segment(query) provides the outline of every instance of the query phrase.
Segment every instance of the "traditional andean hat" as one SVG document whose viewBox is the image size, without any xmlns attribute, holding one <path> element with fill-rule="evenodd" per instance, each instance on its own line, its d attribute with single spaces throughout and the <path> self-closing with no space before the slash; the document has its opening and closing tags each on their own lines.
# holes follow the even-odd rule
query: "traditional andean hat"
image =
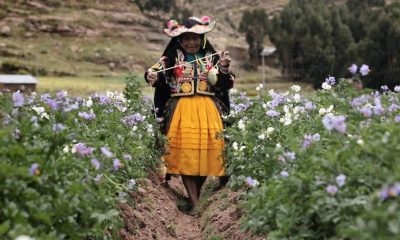
<svg viewBox="0 0 400 240">
<path fill-rule="evenodd" d="M 204 16 L 200 18 L 195 17 L 191 17 L 186 20 L 181 24 L 180 24 L 175 20 L 169 20 L 167 24 L 168 29 L 164 29 L 164 32 L 167 36 L 172 37 L 176 37 L 184 33 L 191 32 L 189 33 L 203 34 L 207 33 L 211 31 L 215 28 L 216 24 L 216 21 L 211 21 L 210 17 L 206 16 Z"/>
</svg>

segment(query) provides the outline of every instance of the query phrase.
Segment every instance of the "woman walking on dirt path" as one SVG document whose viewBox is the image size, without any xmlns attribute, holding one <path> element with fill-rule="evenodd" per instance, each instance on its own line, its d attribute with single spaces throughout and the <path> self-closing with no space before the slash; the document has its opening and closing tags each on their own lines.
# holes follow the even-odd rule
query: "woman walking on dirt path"
<svg viewBox="0 0 400 240">
<path fill-rule="evenodd" d="M 145 80 L 155 88 L 154 101 L 158 118 L 162 119 L 162 128 L 168 139 L 165 160 L 168 174 L 180 175 L 191 202 L 192 208 L 191 214 L 198 215 L 197 205 L 202 187 L 207 176 L 225 176 L 223 153 L 224 141 L 220 134 L 223 130 L 223 125 L 221 115 L 229 112 L 229 97 L 228 90 L 233 88 L 234 76 L 230 68 L 230 60 L 228 52 L 217 53 L 204 35 L 215 28 L 216 22 L 205 16 L 201 18 L 191 17 L 180 24 L 174 20 L 170 20 L 163 32 L 171 38 L 159 62 L 154 65 L 145 72 Z"/>
</svg>

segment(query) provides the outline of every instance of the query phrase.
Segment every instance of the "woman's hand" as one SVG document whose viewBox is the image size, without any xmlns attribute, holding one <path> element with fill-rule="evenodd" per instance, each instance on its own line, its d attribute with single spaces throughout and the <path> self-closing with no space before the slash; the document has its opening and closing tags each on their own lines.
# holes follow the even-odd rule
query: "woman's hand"
<svg viewBox="0 0 400 240">
<path fill-rule="evenodd" d="M 230 59 L 229 55 L 229 51 L 222 51 L 220 55 L 220 60 L 219 64 L 221 67 L 225 67 L 225 68 L 230 66 L 231 57 Z"/>
<path fill-rule="evenodd" d="M 147 72 L 148 72 L 147 77 L 147 79 L 152 86 L 154 85 L 154 84 L 158 79 L 158 73 L 154 72 L 154 70 L 150 69 L 148 69 Z"/>
</svg>

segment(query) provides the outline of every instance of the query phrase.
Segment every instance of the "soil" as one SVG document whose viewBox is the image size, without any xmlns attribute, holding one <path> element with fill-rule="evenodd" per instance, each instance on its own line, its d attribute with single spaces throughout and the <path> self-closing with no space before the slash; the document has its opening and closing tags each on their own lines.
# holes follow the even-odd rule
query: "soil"
<svg viewBox="0 0 400 240">
<path fill-rule="evenodd" d="M 265 238 L 255 237 L 248 233 L 245 233 L 240 230 L 240 220 L 242 213 L 238 206 L 238 202 L 243 191 L 233 192 L 226 187 L 218 191 L 214 190 L 216 179 L 208 179 L 203 189 L 203 196 L 201 200 L 202 207 L 201 216 L 198 217 L 187 215 L 184 209 L 188 208 L 187 199 L 187 194 L 181 181 L 180 177 L 173 177 L 169 183 L 169 187 L 161 186 L 157 178 L 154 174 L 150 174 L 150 177 L 141 183 L 138 191 L 131 193 L 131 196 L 136 204 L 136 206 L 126 203 L 120 205 L 120 210 L 124 220 L 124 227 L 120 231 L 121 238 L 124 240 L 143 239 L 157 239 L 161 240 L 168 239 L 189 240 L 212 239 L 216 240 L 223 239 L 241 239 L 239 240 L 251 239 L 260 240 Z"/>
</svg>

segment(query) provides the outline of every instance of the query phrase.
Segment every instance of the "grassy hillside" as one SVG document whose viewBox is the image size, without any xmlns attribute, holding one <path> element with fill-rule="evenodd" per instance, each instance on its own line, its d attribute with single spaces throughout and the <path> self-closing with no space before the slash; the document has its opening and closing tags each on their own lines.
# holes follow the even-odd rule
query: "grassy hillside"
<svg viewBox="0 0 400 240">
<path fill-rule="evenodd" d="M 141 75 L 145 69 L 158 59 L 169 39 L 161 33 L 165 21 L 150 17 L 151 13 L 144 15 L 132 0 L 117 0 L 112 2 L 103 0 L 90 1 L 86 0 L 71 0 L 67 1 L 57 0 L 18 0 L 14 1 L 0 1 L 0 59 L 1 73 L 31 73 L 37 76 L 47 76 L 45 83 L 38 86 L 45 86 L 44 90 L 51 86 L 59 86 L 58 82 L 48 85 L 49 78 L 56 82 L 57 77 L 67 77 L 78 82 L 84 79 L 94 79 L 107 80 L 111 78 L 119 78 L 133 72 Z M 238 86 L 244 89 L 249 88 L 253 89 L 260 82 L 261 72 L 247 72 L 240 68 L 246 60 L 246 53 L 247 45 L 243 36 L 237 29 L 243 12 L 248 9 L 259 8 L 265 8 L 267 12 L 272 12 L 286 4 L 290 0 L 268 0 L 248 1 L 230 0 L 222 2 L 214 0 L 206 1 L 190 1 L 182 0 L 177 2 L 178 6 L 188 8 L 197 16 L 208 15 L 218 21 L 217 29 L 207 36 L 218 50 L 230 49 L 233 59 L 233 65 L 238 76 Z M 271 82 L 281 81 L 280 71 L 267 71 L 267 77 Z M 64 83 L 70 84 L 71 80 Z"/>
</svg>

